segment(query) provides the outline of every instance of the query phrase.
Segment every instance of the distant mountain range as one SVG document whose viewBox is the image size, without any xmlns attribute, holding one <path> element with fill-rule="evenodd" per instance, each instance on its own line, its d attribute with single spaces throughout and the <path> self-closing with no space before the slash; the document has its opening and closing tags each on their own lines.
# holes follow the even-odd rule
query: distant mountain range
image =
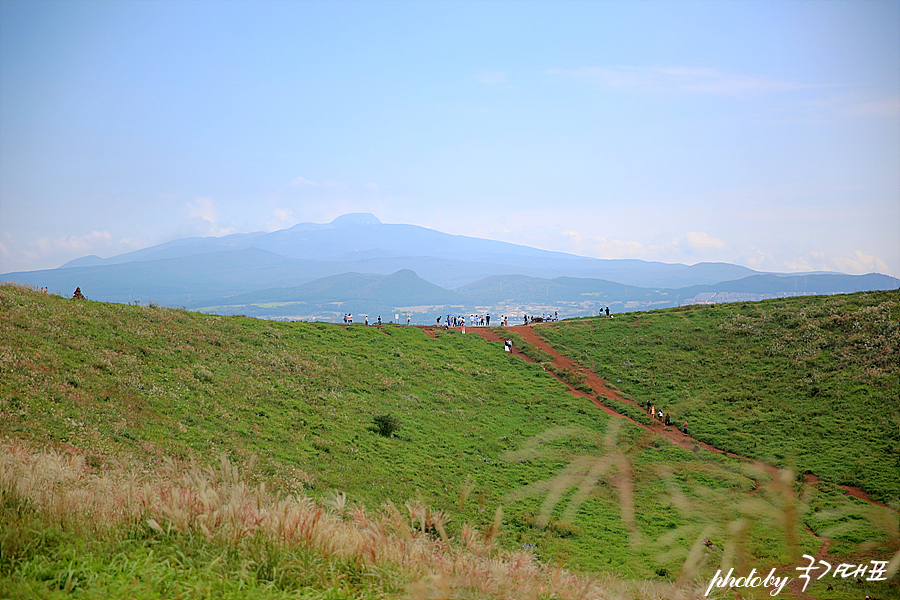
<svg viewBox="0 0 900 600">
<path fill-rule="evenodd" d="M 746 301 L 787 295 L 844 293 L 900 287 L 900 279 L 878 274 L 856 276 L 830 273 L 768 274 L 726 263 L 700 263 L 692 266 L 628 259 L 595 259 L 502 242 L 447 234 L 414 225 L 384 224 L 371 214 L 348 214 L 328 224 L 305 223 L 271 233 L 234 234 L 222 237 L 186 238 L 105 259 L 95 256 L 81 257 L 56 269 L 2 274 L 0 279 L 72 293 L 77 286 L 92 300 L 127 303 L 148 302 L 222 314 L 242 314 L 267 318 L 339 321 L 343 314 L 367 315 L 389 321 L 411 315 L 413 322 L 432 323 L 438 314 L 538 314 L 558 311 L 561 317 L 596 313 L 600 306 L 610 306 L 612 310 L 638 310 L 701 302 Z"/>
</svg>

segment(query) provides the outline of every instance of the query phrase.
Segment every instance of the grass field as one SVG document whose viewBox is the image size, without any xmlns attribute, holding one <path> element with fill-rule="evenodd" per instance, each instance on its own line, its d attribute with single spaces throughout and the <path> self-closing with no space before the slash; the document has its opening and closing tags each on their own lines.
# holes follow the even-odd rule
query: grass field
<svg viewBox="0 0 900 600">
<path fill-rule="evenodd" d="M 689 308 L 619 315 L 614 319 L 593 318 L 567 322 L 557 327 L 537 328 L 541 335 L 559 351 L 592 366 L 597 373 L 640 402 L 649 401 L 672 414 L 678 425 L 687 420 L 693 436 L 718 448 L 762 460 L 775 466 L 790 466 L 834 483 L 858 486 L 881 502 L 900 503 L 900 293 L 892 291 Z"/>
<path fill-rule="evenodd" d="M 823 547 L 822 535 L 832 537 L 830 551 L 856 557 L 880 556 L 897 551 L 897 512 L 845 496 L 824 471 L 812 471 L 827 481 L 805 486 L 794 475 L 773 478 L 748 462 L 699 449 L 681 449 L 576 397 L 540 366 L 503 352 L 502 345 L 456 332 L 440 332 L 434 339 L 418 328 L 268 322 L 167 309 L 72 301 L 13 286 L 0 286 L 0 431 L 6 463 L 0 487 L 4 536 L 0 537 L 0 582 L 34 597 L 121 596 L 364 598 L 397 596 L 442 597 L 435 589 L 469 590 L 477 577 L 461 577 L 445 562 L 411 561 L 398 550 L 379 554 L 363 544 L 337 549 L 299 538 L 289 543 L 268 525 L 212 527 L 226 510 L 203 495 L 244 489 L 236 505 L 244 517 L 289 502 L 320 506 L 337 527 L 360 526 L 366 532 L 385 519 L 394 523 L 378 544 L 393 549 L 394 539 L 417 539 L 417 556 L 457 552 L 473 574 L 493 560 L 504 564 L 503 588 L 477 592 L 490 597 L 578 597 L 578 585 L 612 597 L 695 597 L 697 585 L 723 566 L 787 566 Z M 543 329 L 556 347 L 592 361 L 596 370 L 638 398 L 643 391 L 607 371 L 595 337 L 614 330 L 609 321 L 585 320 Z M 874 356 L 855 385 L 896 391 L 896 376 Z M 614 326 L 650 332 L 669 312 L 617 319 Z M 675 312 L 673 319 L 690 321 L 712 341 L 725 330 L 717 322 Z M 102 514 L 111 498 L 130 498 L 107 527 L 92 525 L 91 514 Z M 70 477 L 34 475 L 24 464 L 76 465 Z M 372 421 L 380 415 L 394 415 L 401 425 L 392 438 L 379 435 Z M 562 566 L 582 578 L 552 593 L 549 584 Z M 825 590 L 816 598 L 853 598 L 860 589 L 884 590 L 873 583 L 864 588 Z M 857 468 L 857 484 L 888 497 L 891 482 L 873 488 Z M 255 461 L 240 478 L 248 493 L 223 464 L 244 464 Z M 889 466 L 889 446 L 879 446 L 872 460 Z M 706 436 L 702 422 L 685 408 L 693 429 Z M 194 498 L 187 508 L 170 502 L 180 496 Z M 677 368 L 663 361 L 653 372 Z M 775 459 L 789 465 L 790 453 Z M 639 363 L 637 355 L 619 361 Z"/>
</svg>

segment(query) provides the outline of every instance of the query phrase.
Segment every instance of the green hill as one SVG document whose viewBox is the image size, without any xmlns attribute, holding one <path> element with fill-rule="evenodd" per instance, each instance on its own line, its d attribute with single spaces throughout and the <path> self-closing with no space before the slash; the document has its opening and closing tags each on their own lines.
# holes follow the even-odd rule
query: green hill
<svg viewBox="0 0 900 600">
<path fill-rule="evenodd" d="M 887 291 L 825 297 L 812 297 L 634 313 L 614 319 L 589 318 L 537 329 L 550 344 L 576 359 L 590 363 L 596 372 L 642 402 L 646 400 L 688 422 L 693 436 L 720 449 L 760 459 L 775 466 L 791 466 L 835 483 L 860 487 L 878 500 L 896 504 L 900 501 L 900 292 Z"/>
<path fill-rule="evenodd" d="M 158 308 L 66 300 L 17 286 L 0 287 L 0 554 L 0 586 L 20 597 L 296 597 L 309 598 L 444 597 L 597 597 L 601 595 L 649 598 L 698 595 L 696 589 L 724 565 L 761 568 L 798 564 L 800 554 L 816 554 L 828 537 L 831 554 L 887 558 L 896 551 L 897 512 L 847 496 L 836 484 L 777 477 L 746 460 L 676 446 L 638 426 L 605 413 L 542 369 L 473 334 L 412 328 L 273 322 Z M 307 514 L 368 542 L 344 547 L 327 536 L 288 536 L 283 514 Z M 540 330 L 566 335 L 565 345 L 575 349 L 584 330 L 604 330 L 610 322 L 585 320 Z M 743 320 L 729 317 L 726 327 L 695 321 L 695 345 L 731 328 L 742 336 Z M 563 591 L 554 564 L 581 574 L 586 595 Z M 850 296 L 864 315 L 880 310 L 895 327 L 897 311 L 884 313 L 877 295 Z M 643 315 L 639 323 L 689 320 L 703 313 L 671 311 Z M 400 419 L 393 437 L 380 436 L 373 422 L 381 414 Z M 896 371 L 874 373 L 875 385 L 895 385 Z M 240 480 L 229 465 L 251 462 L 257 461 Z M 825 594 L 816 598 L 851 598 L 860 588 Z M 871 448 L 872 460 L 883 461 L 891 447 Z M 886 584 L 873 583 L 864 589 L 880 594 Z M 479 588 L 482 580 L 498 582 L 499 588 Z M 888 368 L 876 362 L 862 370 Z"/>
</svg>

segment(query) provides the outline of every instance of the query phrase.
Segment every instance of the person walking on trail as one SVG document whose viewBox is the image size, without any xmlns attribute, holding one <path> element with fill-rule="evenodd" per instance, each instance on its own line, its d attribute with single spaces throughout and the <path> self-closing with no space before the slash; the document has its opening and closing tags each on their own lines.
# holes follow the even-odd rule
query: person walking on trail
<svg viewBox="0 0 900 600">
<path fill-rule="evenodd" d="M 378 316 L 377 323 L 378 326 L 380 327 L 382 324 L 382 320 L 380 316 Z"/>
<path fill-rule="evenodd" d="M 489 326 L 490 326 L 490 316 L 488 313 L 485 318 L 486 318 L 486 325 Z"/>
<path fill-rule="evenodd" d="M 406 326 L 408 327 L 410 324 L 410 317 L 408 314 L 406 321 Z"/>
<path fill-rule="evenodd" d="M 671 425 L 670 416 L 668 412 L 666 413 L 665 414 L 665 418 L 664 422 L 666 426 L 670 426 Z"/>
<path fill-rule="evenodd" d="M 608 306 L 607 306 L 605 310 L 606 316 L 609 317 L 610 315 L 610 310 Z"/>
<path fill-rule="evenodd" d="M 368 326 L 369 324 L 368 315 L 366 315 L 365 318 L 365 325 Z"/>
<path fill-rule="evenodd" d="M 686 420 L 683 425 L 683 429 L 682 430 L 685 435 L 689 434 L 688 433 Z"/>
</svg>

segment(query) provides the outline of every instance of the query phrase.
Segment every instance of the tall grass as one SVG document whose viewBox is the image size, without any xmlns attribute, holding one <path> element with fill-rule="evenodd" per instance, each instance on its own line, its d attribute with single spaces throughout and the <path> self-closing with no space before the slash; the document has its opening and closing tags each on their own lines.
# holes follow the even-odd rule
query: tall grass
<svg viewBox="0 0 900 600">
<path fill-rule="evenodd" d="M 0 581 L 7 590 L 49 597 L 78 593 L 89 598 L 127 589 L 129 597 L 188 596 L 304 597 L 330 590 L 332 598 L 369 598 L 392 597 L 431 598 L 587 599 L 592 598 L 697 598 L 698 584 L 636 584 L 610 577 L 600 578 L 578 575 L 536 560 L 531 552 L 502 550 L 496 543 L 501 521 L 485 532 L 464 525 L 458 538 L 449 539 L 443 528 L 447 516 L 413 501 L 400 508 L 389 502 L 373 512 L 336 494 L 327 507 L 304 496 L 278 496 L 261 485 L 253 486 L 224 455 L 216 468 L 170 462 L 151 472 L 138 472 L 124 464 L 100 472 L 90 469 L 79 454 L 36 451 L 21 443 L 0 445 L 0 503 L 3 527 L 0 536 Z M 205 588 L 197 583 L 208 582 L 214 573 L 219 580 Z"/>
</svg>

